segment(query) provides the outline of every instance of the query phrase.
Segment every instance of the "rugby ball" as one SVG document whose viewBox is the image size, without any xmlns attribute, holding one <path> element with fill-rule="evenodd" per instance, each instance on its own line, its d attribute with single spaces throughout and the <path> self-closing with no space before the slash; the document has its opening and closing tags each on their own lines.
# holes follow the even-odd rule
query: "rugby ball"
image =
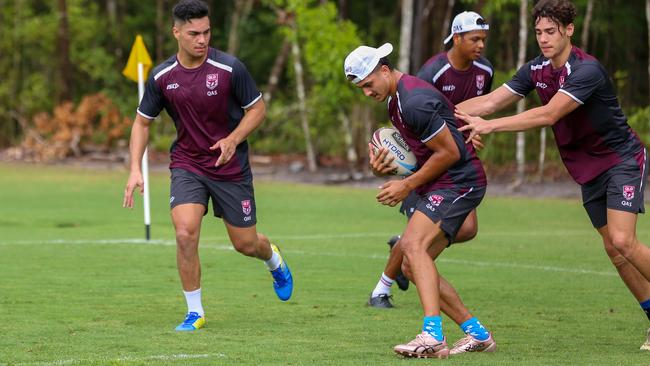
<svg viewBox="0 0 650 366">
<path fill-rule="evenodd" d="M 387 157 L 392 156 L 394 157 L 393 164 L 394 168 L 393 175 L 406 176 L 410 175 L 417 170 L 417 158 L 401 135 L 397 130 L 392 128 L 382 127 L 375 131 L 372 136 L 371 143 L 375 148 L 374 152 L 377 154 L 380 148 L 384 148 L 388 150 L 388 154 Z"/>
</svg>

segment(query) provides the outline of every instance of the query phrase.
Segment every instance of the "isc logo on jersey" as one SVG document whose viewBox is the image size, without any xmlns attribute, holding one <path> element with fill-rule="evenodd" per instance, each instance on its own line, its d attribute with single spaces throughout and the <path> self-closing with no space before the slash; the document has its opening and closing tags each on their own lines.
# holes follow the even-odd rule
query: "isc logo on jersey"
<svg viewBox="0 0 650 366">
<path fill-rule="evenodd" d="M 173 90 L 178 89 L 180 85 L 177 83 L 171 83 L 173 84 L 168 84 L 166 88 L 168 90 Z"/>
<path fill-rule="evenodd" d="M 444 92 L 450 92 L 455 90 L 456 89 L 455 85 L 443 85 L 442 90 Z"/>
</svg>

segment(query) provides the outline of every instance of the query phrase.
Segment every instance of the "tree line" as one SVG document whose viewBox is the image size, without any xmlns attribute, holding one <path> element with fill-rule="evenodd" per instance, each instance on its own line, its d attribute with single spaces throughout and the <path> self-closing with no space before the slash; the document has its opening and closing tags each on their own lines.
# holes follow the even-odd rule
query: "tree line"
<svg viewBox="0 0 650 366">
<path fill-rule="evenodd" d="M 524 0 L 210 0 L 213 46 L 235 55 L 245 63 L 261 89 L 268 104 L 268 118 L 249 141 L 255 154 L 297 154 L 303 157 L 308 169 L 315 170 L 331 161 L 347 164 L 352 172 L 365 166 L 367 142 L 372 130 L 388 123 L 384 108 L 368 101 L 344 80 L 342 62 L 347 53 L 361 44 L 377 46 L 390 41 L 397 51 L 390 57 L 400 70 L 414 74 L 427 58 L 444 49 L 443 41 L 454 15 L 465 10 L 473 10 L 483 15 L 491 26 L 485 55 L 496 68 L 494 87 L 508 80 L 521 63 L 539 54 L 529 13 L 535 1 Z M 136 34 L 142 35 L 155 63 L 161 62 L 176 51 L 175 39 L 171 35 L 171 10 L 176 0 L 99 0 L 0 0 L 0 137 L 0 147 L 20 147 L 35 150 L 34 146 L 56 146 L 60 148 L 40 158 L 44 160 L 124 148 L 137 103 L 136 86 L 120 74 Z M 650 86 L 649 35 L 650 0 L 574 0 L 579 12 L 572 42 L 598 58 L 608 70 L 631 125 L 648 141 L 650 110 L 648 106 Z M 518 166 L 520 178 L 527 172 L 541 175 L 546 167 L 558 165 L 559 161 L 552 139 L 552 134 L 544 131 L 490 136 L 481 157 L 489 167 Z M 153 128 L 152 149 L 167 150 L 174 136 L 174 125 L 164 113 Z M 35 157 L 23 150 L 16 158 Z M 529 97 L 528 107 L 538 102 Z"/>
</svg>

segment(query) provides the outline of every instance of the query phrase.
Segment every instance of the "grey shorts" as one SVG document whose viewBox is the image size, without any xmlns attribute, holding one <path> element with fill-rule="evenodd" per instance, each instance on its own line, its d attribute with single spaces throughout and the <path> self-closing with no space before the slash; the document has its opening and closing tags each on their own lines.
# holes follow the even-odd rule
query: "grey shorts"
<svg viewBox="0 0 650 366">
<path fill-rule="evenodd" d="M 458 231 L 471 211 L 478 207 L 484 196 L 486 191 L 486 187 L 473 187 L 468 189 L 441 189 L 432 191 L 422 195 L 413 192 L 404 200 L 400 211 L 407 215 L 409 219 L 416 210 L 422 212 L 435 223 L 441 222 L 441 228 L 445 234 L 451 245 L 454 241 Z"/>
<path fill-rule="evenodd" d="M 644 191 L 647 174 L 648 165 L 647 160 L 641 163 L 633 159 L 628 159 L 611 168 L 589 182 L 581 186 L 582 193 L 583 205 L 588 214 L 594 228 L 600 228 L 607 225 L 607 209 L 610 209 L 635 213 L 644 213 Z"/>
<path fill-rule="evenodd" d="M 170 208 L 187 203 L 195 203 L 205 205 L 205 215 L 208 210 L 208 202 L 211 198 L 214 215 L 223 219 L 228 223 L 237 227 L 249 227 L 256 224 L 256 210 L 252 180 L 236 182 L 226 181 L 216 181 L 180 168 L 171 168 L 170 198 Z"/>
</svg>

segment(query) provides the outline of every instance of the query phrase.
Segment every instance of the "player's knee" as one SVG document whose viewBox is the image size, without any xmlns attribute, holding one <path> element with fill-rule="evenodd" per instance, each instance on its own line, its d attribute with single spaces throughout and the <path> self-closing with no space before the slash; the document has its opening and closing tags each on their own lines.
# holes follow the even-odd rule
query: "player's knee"
<svg viewBox="0 0 650 366">
<path fill-rule="evenodd" d="M 610 256 L 610 260 L 615 267 L 618 268 L 628 263 L 626 259 L 622 255 L 618 254 L 619 255 Z"/>
<path fill-rule="evenodd" d="M 409 262 L 407 258 L 403 258 L 403 260 L 400 268 L 402 273 L 405 277 L 411 281 L 412 281 L 412 273 L 411 268 Z"/>
<path fill-rule="evenodd" d="M 263 234 L 262 234 L 258 232 L 257 235 L 258 240 L 261 242 L 266 243 L 270 243 L 270 241 L 268 237 Z"/>
<path fill-rule="evenodd" d="M 409 237 L 405 237 L 400 238 L 400 242 L 401 249 L 406 260 L 409 258 L 414 258 L 418 256 L 422 256 L 427 255 L 426 250 L 420 242 Z"/>
<path fill-rule="evenodd" d="M 176 228 L 176 240 L 178 245 L 182 248 L 194 245 L 198 239 L 198 234 L 199 236 L 198 230 L 194 230 L 187 226 L 182 225 L 178 225 Z"/>
<path fill-rule="evenodd" d="M 637 243 L 634 233 L 623 232 L 623 231 L 618 232 L 614 232 L 610 231 L 609 236 L 610 241 L 613 248 L 624 257 L 628 257 L 628 256 L 632 251 L 634 247 Z"/>
<path fill-rule="evenodd" d="M 475 238 L 478 232 L 478 226 L 476 225 L 465 225 L 460 228 L 460 229 L 456 236 L 455 242 L 458 243 L 467 241 L 471 240 Z"/>
<path fill-rule="evenodd" d="M 256 256 L 256 246 L 257 240 L 242 238 L 244 239 L 233 240 L 232 244 L 236 251 L 246 256 L 250 256 L 251 257 Z"/>
<path fill-rule="evenodd" d="M 608 237 L 604 242 L 604 249 L 611 261 L 615 257 L 620 256 L 620 252 L 615 248 L 609 239 Z"/>
</svg>

